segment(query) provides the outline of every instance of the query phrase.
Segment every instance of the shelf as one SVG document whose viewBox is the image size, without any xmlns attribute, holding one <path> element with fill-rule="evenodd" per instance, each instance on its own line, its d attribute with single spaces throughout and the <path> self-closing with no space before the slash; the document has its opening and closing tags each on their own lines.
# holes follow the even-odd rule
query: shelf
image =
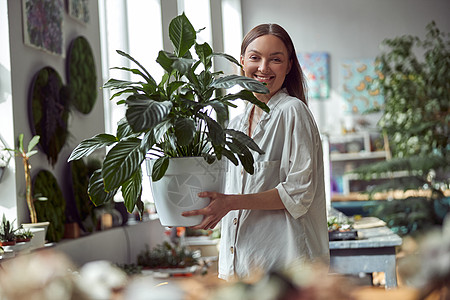
<svg viewBox="0 0 450 300">
<path fill-rule="evenodd" d="M 377 151 L 373 152 L 368 152 L 348 153 L 331 153 L 330 156 L 330 160 L 335 162 L 339 161 L 360 160 L 375 159 L 379 159 L 386 158 L 386 152 L 384 151 Z"/>
<path fill-rule="evenodd" d="M 410 197 L 431 197 L 431 190 L 410 190 L 404 191 L 398 190 L 394 191 L 379 193 L 375 193 L 371 199 L 372 200 L 379 200 L 404 199 Z M 342 201 L 368 201 L 369 199 L 368 194 L 354 192 L 347 194 L 333 194 L 330 199 L 337 202 Z M 450 196 L 450 189 L 443 192 L 445 196 L 448 197 Z"/>
</svg>

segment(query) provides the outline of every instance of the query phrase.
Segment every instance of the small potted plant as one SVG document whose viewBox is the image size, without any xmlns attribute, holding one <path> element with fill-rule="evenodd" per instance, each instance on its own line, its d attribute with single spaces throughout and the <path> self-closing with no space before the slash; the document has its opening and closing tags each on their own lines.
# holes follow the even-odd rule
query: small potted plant
<svg viewBox="0 0 450 300">
<path fill-rule="evenodd" d="M 16 231 L 20 229 L 14 229 L 14 227 L 12 223 L 8 220 L 7 220 L 5 215 L 3 214 L 2 222 L 0 228 L 0 246 L 12 246 L 16 244 Z"/>
<path fill-rule="evenodd" d="M 16 233 L 16 241 L 17 243 L 22 242 L 28 242 L 32 239 L 34 235 L 32 231 L 29 229 L 22 229 Z"/>
<path fill-rule="evenodd" d="M 26 223 L 22 224 L 23 227 L 28 228 L 43 228 L 44 230 L 42 238 L 42 245 L 44 242 L 46 233 L 49 225 L 49 221 L 43 222 L 38 222 L 38 218 L 36 213 L 35 202 L 36 200 L 43 201 L 47 200 L 47 198 L 43 196 L 39 195 L 33 195 L 32 187 L 30 158 L 39 152 L 33 148 L 39 143 L 40 137 L 41 136 L 37 135 L 33 136 L 29 142 L 26 149 L 24 146 L 24 135 L 20 133 L 18 143 L 18 148 L 14 149 L 6 149 L 9 151 L 22 158 L 24 169 L 25 175 L 26 197 L 27 204 L 30 215 L 30 219 L 31 223 Z"/>
<path fill-rule="evenodd" d="M 246 172 L 253 173 L 254 160 L 251 151 L 264 153 L 253 140 L 243 132 L 227 129 L 229 119 L 228 108 L 235 107 L 233 101 L 239 99 L 245 100 L 258 106 L 267 112 L 269 108 L 255 97 L 253 93 L 268 93 L 267 87 L 256 80 L 238 75 L 221 76 L 223 72 L 212 70 L 213 57 L 222 57 L 239 66 L 238 61 L 230 55 L 214 52 L 207 43 L 200 44 L 196 43 L 196 31 L 185 15 L 182 14 L 173 19 L 169 26 L 169 36 L 174 47 L 174 53 L 160 51 L 156 60 L 166 72 L 158 84 L 147 70 L 135 59 L 125 52 L 116 51 L 121 55 L 133 62 L 138 68 L 119 67 L 118 69 L 140 76 L 141 81 L 132 81 L 111 79 L 103 86 L 116 91 L 110 99 L 127 95 L 125 100 L 119 100 L 118 104 L 126 104 L 126 115 L 118 124 L 116 136 L 109 134 L 99 134 L 83 141 L 72 151 L 69 161 L 76 160 L 88 155 L 101 147 L 111 147 L 104 160 L 102 168 L 94 173 L 90 179 L 88 191 L 91 200 L 97 205 L 110 201 L 120 188 L 128 211 L 132 212 L 136 205 L 142 213 L 143 205 L 141 200 L 142 184 L 141 164 L 147 159 L 147 171 L 153 181 L 152 185 L 156 208 L 163 226 L 191 226 L 200 223 L 202 216 L 188 217 L 181 216 L 181 211 L 201 208 L 209 203 L 196 195 L 200 190 L 221 191 L 223 180 L 223 172 L 226 168 L 224 157 L 235 165 L 241 163 Z M 235 93 L 225 94 L 224 90 L 238 85 L 243 89 Z M 205 185 L 209 181 L 212 185 Z"/>
</svg>

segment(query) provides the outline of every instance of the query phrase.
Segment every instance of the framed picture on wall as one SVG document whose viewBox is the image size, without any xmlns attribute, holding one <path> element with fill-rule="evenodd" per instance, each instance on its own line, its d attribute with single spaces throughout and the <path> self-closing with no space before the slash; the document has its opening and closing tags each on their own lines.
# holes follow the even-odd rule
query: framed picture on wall
<svg viewBox="0 0 450 300">
<path fill-rule="evenodd" d="M 63 30 L 64 8 L 63 0 L 22 0 L 23 24 L 24 43 L 29 46 L 42 50 L 46 52 L 64 57 L 64 39 Z"/>
<path fill-rule="evenodd" d="M 381 107 L 384 103 L 384 98 L 378 89 L 372 89 L 370 85 L 374 79 L 380 76 L 379 71 L 376 70 L 374 59 L 351 59 L 342 61 L 341 65 L 340 74 L 342 86 L 342 95 L 347 106 L 346 111 L 356 113 L 362 113 L 372 109 Z"/>
<path fill-rule="evenodd" d="M 90 18 L 89 7 L 89 0 L 67 0 L 67 7 L 69 16 L 80 22 L 85 24 L 89 22 Z"/>
<path fill-rule="evenodd" d="M 306 52 L 300 53 L 297 56 L 305 77 L 307 81 L 308 89 L 308 97 L 315 99 L 322 99 L 329 98 L 330 94 L 329 65 L 329 54 L 325 52 L 311 52 L 307 53 Z"/>
</svg>

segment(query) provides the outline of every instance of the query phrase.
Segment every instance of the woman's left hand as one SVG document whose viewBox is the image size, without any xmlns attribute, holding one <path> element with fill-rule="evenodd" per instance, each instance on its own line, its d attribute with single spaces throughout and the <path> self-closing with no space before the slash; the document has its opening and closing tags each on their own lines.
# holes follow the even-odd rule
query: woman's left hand
<svg viewBox="0 0 450 300">
<path fill-rule="evenodd" d="M 206 197 L 210 198 L 210 202 L 208 206 L 202 209 L 183 212 L 182 215 L 186 217 L 200 215 L 204 215 L 202 222 L 198 225 L 191 227 L 194 229 L 213 229 L 227 213 L 231 210 L 228 199 L 232 195 L 226 195 L 221 193 L 213 192 L 202 192 L 198 194 L 199 197 L 206 198 Z"/>
</svg>

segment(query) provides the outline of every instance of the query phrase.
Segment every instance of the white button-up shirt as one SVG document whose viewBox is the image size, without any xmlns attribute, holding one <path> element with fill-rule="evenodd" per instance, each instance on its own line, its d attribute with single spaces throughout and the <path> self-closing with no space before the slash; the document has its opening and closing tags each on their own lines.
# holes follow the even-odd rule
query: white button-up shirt
<svg viewBox="0 0 450 300">
<path fill-rule="evenodd" d="M 297 261 L 320 261 L 329 264 L 329 251 L 324 180 L 322 146 L 319 132 L 311 112 L 303 102 L 296 98 L 289 96 L 284 89 L 272 97 L 268 103 L 271 112 L 262 114 L 261 119 L 254 131 L 252 138 L 265 152 L 262 156 L 253 151 L 255 162 L 255 171 L 253 175 L 243 172 L 243 167 L 230 164 L 231 168 L 227 180 L 225 194 L 242 194 L 262 192 L 276 188 L 286 209 L 277 210 L 232 210 L 222 219 L 219 261 L 219 277 L 227 280 L 236 276 L 241 278 L 248 277 L 253 270 L 264 271 L 284 268 Z M 233 120 L 228 127 L 248 133 L 249 125 L 249 116 L 253 105 L 248 105 L 244 113 Z"/>
</svg>

